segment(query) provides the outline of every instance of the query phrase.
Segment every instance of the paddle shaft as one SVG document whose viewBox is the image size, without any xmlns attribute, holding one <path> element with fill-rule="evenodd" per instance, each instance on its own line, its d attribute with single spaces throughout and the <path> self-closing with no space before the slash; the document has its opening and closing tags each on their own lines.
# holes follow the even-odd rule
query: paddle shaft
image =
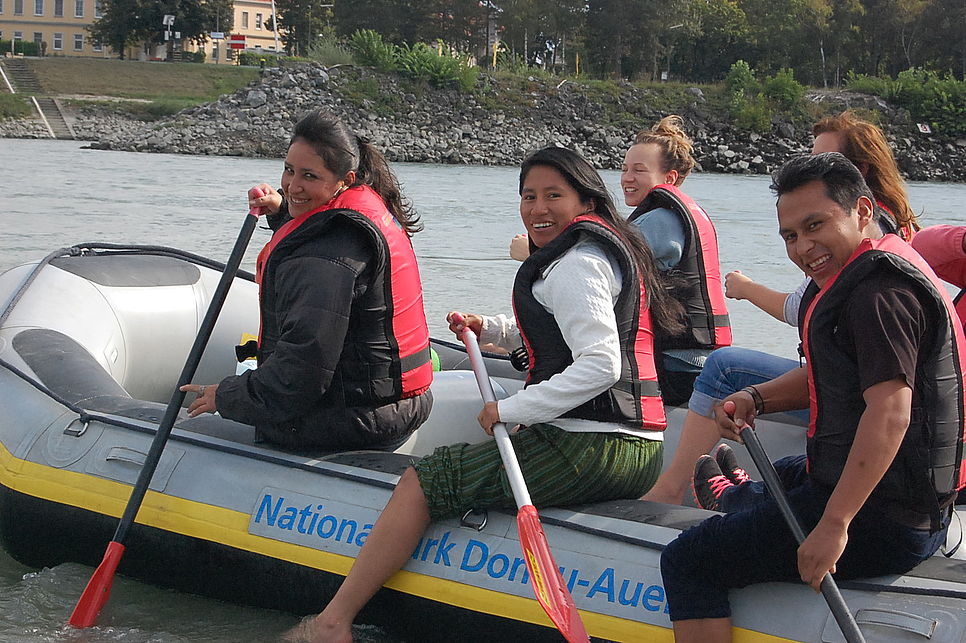
<svg viewBox="0 0 966 643">
<path fill-rule="evenodd" d="M 246 218 L 222 274 L 173 392 L 141 469 L 122 517 L 111 541 L 123 544 L 130 527 L 134 522 L 181 407 L 187 393 L 180 390 L 183 385 L 190 383 L 193 378 L 227 297 L 228 292 L 236 275 L 258 220 L 257 214 L 248 214 Z"/>
<path fill-rule="evenodd" d="M 554 624 L 569 643 L 589 643 L 589 638 L 578 611 L 550 551 L 549 544 L 542 529 L 537 511 L 532 502 L 504 423 L 498 422 L 493 425 L 494 434 L 508 480 L 518 509 L 517 522 L 521 545 L 532 580 L 532 587 L 539 603 Z M 464 327 L 461 336 L 483 399 L 485 403 L 496 402 L 495 396 L 475 334 L 470 328 Z M 463 321 L 461 316 L 453 319 L 458 322 Z"/>
<path fill-rule="evenodd" d="M 518 508 L 532 504 L 530 496 L 527 488 L 508 434 L 505 423 L 500 422 L 493 425 L 493 433 L 504 465 L 514 498 Z M 475 334 L 469 327 L 463 329 L 462 335 L 472 369 L 476 378 L 483 400 L 487 403 L 496 401 L 496 399 Z"/>
<path fill-rule="evenodd" d="M 751 457 L 762 476 L 764 482 L 799 545 L 804 541 L 806 536 L 792 508 L 789 503 L 782 484 L 772 463 L 765 452 L 753 428 L 747 427 L 740 433 Z M 838 587 L 830 573 L 826 573 L 821 583 L 821 591 L 835 619 L 848 643 L 865 643 L 865 639 L 851 613 Z"/>
</svg>

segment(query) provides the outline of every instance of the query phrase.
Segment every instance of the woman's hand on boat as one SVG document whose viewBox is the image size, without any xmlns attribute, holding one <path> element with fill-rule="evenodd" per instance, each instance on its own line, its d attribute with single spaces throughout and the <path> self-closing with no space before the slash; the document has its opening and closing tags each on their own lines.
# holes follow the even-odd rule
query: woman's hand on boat
<svg viewBox="0 0 966 643">
<path fill-rule="evenodd" d="M 262 183 L 250 188 L 248 194 L 248 203 L 250 209 L 260 208 L 259 216 L 278 213 L 282 203 L 283 197 L 277 190 L 267 183 Z M 256 190 L 260 190 L 263 196 L 257 197 L 253 196 Z"/>
<path fill-rule="evenodd" d="M 809 585 L 816 591 L 821 591 L 821 583 L 826 573 L 836 573 L 836 563 L 844 551 L 848 540 L 847 525 L 840 525 L 823 518 L 809 534 L 799 547 L 797 553 L 799 574 L 803 582 Z"/>
<path fill-rule="evenodd" d="M 493 425 L 501 421 L 497 402 L 487 402 L 484 406 L 478 417 L 478 421 L 485 432 L 489 435 L 493 436 Z"/>
<path fill-rule="evenodd" d="M 749 426 L 754 428 L 755 410 L 755 403 L 750 394 L 744 391 L 740 391 L 720 401 L 715 403 L 713 407 L 713 411 L 720 436 L 741 443 L 740 432 Z"/>
<path fill-rule="evenodd" d="M 186 384 L 179 389 L 184 392 L 193 393 L 197 394 L 196 399 L 192 402 L 188 408 L 189 417 L 193 418 L 205 412 L 212 413 L 216 412 L 217 408 L 216 403 L 216 392 L 218 388 L 218 384 L 208 385 L 204 385 Z"/>
<path fill-rule="evenodd" d="M 467 327 L 471 329 L 478 337 L 481 335 L 483 321 L 482 316 L 468 313 L 464 313 L 460 311 L 452 311 L 447 315 L 446 319 L 449 324 L 449 329 L 453 332 L 461 339 L 462 330 Z M 453 320 L 456 315 L 462 315 L 462 322 L 457 322 Z"/>
</svg>

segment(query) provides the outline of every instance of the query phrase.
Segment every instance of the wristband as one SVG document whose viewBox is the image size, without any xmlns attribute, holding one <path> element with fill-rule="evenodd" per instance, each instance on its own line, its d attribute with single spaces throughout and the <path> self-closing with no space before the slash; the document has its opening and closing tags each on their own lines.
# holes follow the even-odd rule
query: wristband
<svg viewBox="0 0 966 643">
<path fill-rule="evenodd" d="M 744 387 L 741 391 L 748 393 L 752 398 L 755 406 L 756 416 L 764 415 L 765 411 L 765 408 L 763 399 L 760 393 L 756 387 L 752 385 Z"/>
</svg>

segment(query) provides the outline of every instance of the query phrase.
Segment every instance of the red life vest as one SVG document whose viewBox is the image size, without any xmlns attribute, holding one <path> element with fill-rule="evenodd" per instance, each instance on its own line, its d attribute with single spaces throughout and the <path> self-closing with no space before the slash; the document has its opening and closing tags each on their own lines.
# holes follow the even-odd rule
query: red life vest
<svg viewBox="0 0 966 643">
<path fill-rule="evenodd" d="M 715 228 L 709 216 L 692 198 L 672 184 L 662 184 L 654 187 L 628 219 L 632 222 L 657 208 L 666 208 L 674 212 L 681 218 L 685 232 L 685 244 L 680 261 L 674 269 L 684 277 L 691 293 L 682 303 L 685 309 L 688 328 L 682 335 L 671 338 L 661 338 L 661 348 L 703 348 L 712 349 L 732 345 L 732 332 L 723 290 Z"/>
<path fill-rule="evenodd" d="M 432 369 L 428 330 L 424 311 L 421 285 L 416 258 L 410 239 L 389 211 L 381 197 L 371 187 L 363 185 L 344 190 L 321 208 L 292 219 L 280 227 L 259 254 L 256 266 L 256 280 L 260 287 L 263 273 L 273 251 L 287 237 L 318 213 L 336 210 L 369 232 L 383 273 L 377 276 L 387 296 L 385 301 L 387 326 L 383 343 L 389 350 L 389 355 L 376 354 L 385 351 L 374 346 L 355 352 L 371 357 L 373 373 L 385 370 L 386 356 L 391 360 L 388 376 L 397 381 L 395 399 L 406 398 L 425 392 L 432 382 Z"/>
<path fill-rule="evenodd" d="M 895 215 L 882 201 L 876 200 L 875 205 L 882 211 L 881 215 L 877 217 L 877 221 L 885 233 L 892 233 L 897 235 L 906 242 L 911 242 L 916 230 L 911 224 L 907 224 L 900 227 L 897 222 Z"/>
<path fill-rule="evenodd" d="M 582 237 L 588 237 L 604 246 L 610 256 L 617 259 L 622 275 L 622 286 L 615 305 L 622 362 L 620 379 L 607 391 L 562 415 L 568 417 L 626 424 L 636 429 L 661 430 L 667 428 L 654 359 L 654 341 L 647 295 L 637 267 L 625 245 L 609 226 L 598 215 L 580 215 L 553 241 L 531 254 L 518 270 L 513 289 L 513 306 L 518 327 L 529 357 L 527 386 L 547 380 L 573 363 L 572 355 L 553 316 L 533 297 L 533 285 L 542 275 L 547 266 L 566 252 Z"/>
<path fill-rule="evenodd" d="M 966 466 L 964 462 L 963 443 L 966 432 L 966 403 L 963 377 L 966 372 L 966 338 L 949 296 L 941 282 L 921 256 L 895 234 L 876 240 L 864 239 L 844 267 L 820 289 L 812 285 L 803 298 L 802 347 L 807 362 L 810 405 L 810 424 L 807 434 L 809 475 L 825 486 L 834 486 L 844 468 L 860 418 L 865 408 L 858 385 L 855 364 L 837 348 L 834 336 L 841 310 L 857 284 L 875 270 L 890 269 L 907 278 L 923 292 L 922 304 L 937 313 L 940 320 L 935 336 L 936 342 L 929 356 L 921 355 L 917 369 L 910 425 L 896 458 L 870 497 L 908 506 L 931 500 L 933 524 L 937 524 L 941 509 L 952 501 L 957 490 L 966 486 Z M 923 499 L 923 489 L 931 486 L 935 496 Z"/>
</svg>

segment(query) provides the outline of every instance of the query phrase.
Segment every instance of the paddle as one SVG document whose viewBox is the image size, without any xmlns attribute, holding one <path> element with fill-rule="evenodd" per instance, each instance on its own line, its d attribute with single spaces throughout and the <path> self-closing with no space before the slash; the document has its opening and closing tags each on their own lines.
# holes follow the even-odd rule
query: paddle
<svg viewBox="0 0 966 643">
<path fill-rule="evenodd" d="M 782 484 L 771 461 L 765 452 L 754 430 L 749 427 L 741 431 L 741 436 L 754 463 L 761 474 L 769 492 L 776 502 L 781 513 L 799 545 L 805 540 L 805 534 L 789 503 Z M 848 643 L 865 643 L 865 639 L 856 622 L 831 574 L 826 572 L 821 584 L 821 591 L 835 619 Z M 729 401 L 724 404 L 724 412 L 733 417 L 736 408 L 734 403 Z"/>
<path fill-rule="evenodd" d="M 493 431 L 518 509 L 517 522 L 521 545 L 537 599 L 556 627 L 570 643 L 588 642 L 589 638 L 572 598 L 553 558 L 536 509 L 533 505 L 504 423 L 494 423 Z M 484 402 L 496 401 L 475 333 L 466 326 L 461 335 Z M 452 319 L 458 323 L 463 323 L 463 317 L 457 314 Z"/>
<path fill-rule="evenodd" d="M 115 572 L 125 550 L 124 542 L 129 529 L 134 522 L 186 394 L 180 390 L 181 386 L 191 382 L 245 252 L 257 222 L 259 208 L 253 208 L 246 217 L 188 356 L 164 415 L 159 425 L 120 522 L 100 564 L 94 572 L 72 613 L 68 622 L 72 627 L 85 628 L 94 625 L 98 615 L 109 598 Z M 249 192 L 252 197 L 262 196 L 262 190 L 254 188 Z"/>
</svg>

